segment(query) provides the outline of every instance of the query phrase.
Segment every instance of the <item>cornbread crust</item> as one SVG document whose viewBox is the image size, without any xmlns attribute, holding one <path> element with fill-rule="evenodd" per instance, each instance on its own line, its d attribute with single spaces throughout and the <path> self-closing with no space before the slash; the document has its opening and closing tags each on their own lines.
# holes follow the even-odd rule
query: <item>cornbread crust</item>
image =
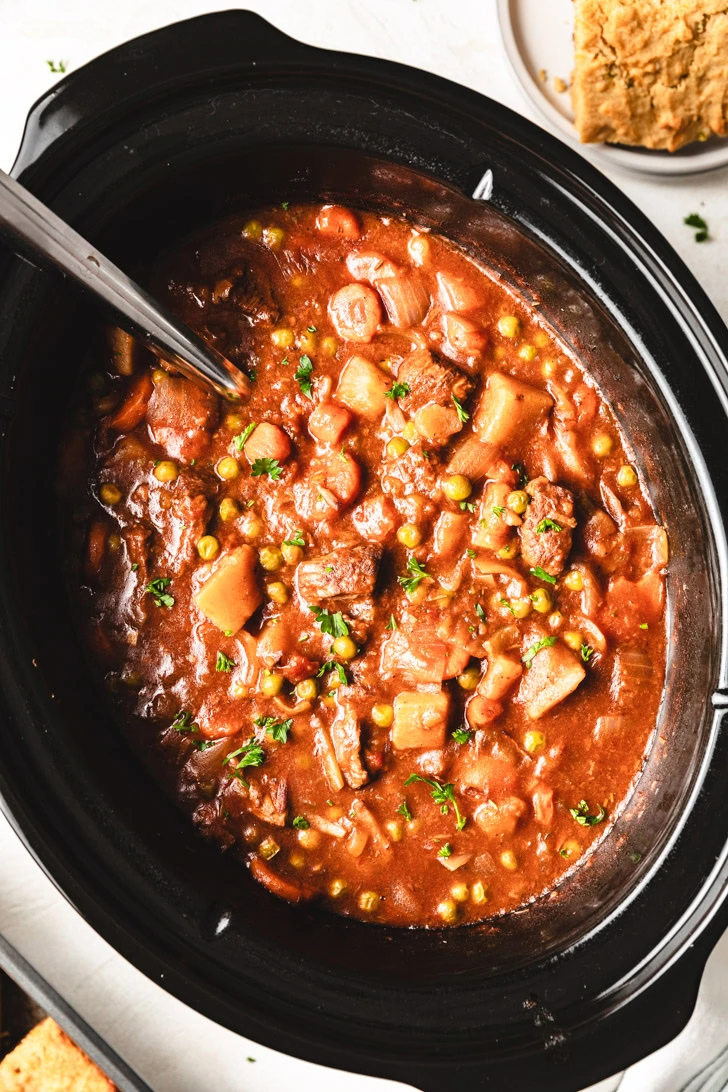
<svg viewBox="0 0 728 1092">
<path fill-rule="evenodd" d="M 612 142 L 673 151 L 688 143 L 725 133 L 728 120 L 728 0 L 575 0 L 575 67 L 572 83 L 572 97 L 577 131 L 582 142 Z"/>
<path fill-rule="evenodd" d="M 116 1087 L 74 1043 L 51 1018 L 46 1018 L 28 1033 L 19 1045 L 0 1062 L 0 1092 L 116 1092 Z"/>
</svg>

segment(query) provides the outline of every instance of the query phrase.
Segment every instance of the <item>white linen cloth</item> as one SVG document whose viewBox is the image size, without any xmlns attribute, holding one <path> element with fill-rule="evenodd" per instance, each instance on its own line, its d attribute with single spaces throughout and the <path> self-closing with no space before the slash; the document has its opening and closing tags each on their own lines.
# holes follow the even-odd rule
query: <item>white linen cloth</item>
<svg viewBox="0 0 728 1092">
<path fill-rule="evenodd" d="M 275 1092 L 288 1087 L 307 1092 L 394 1092 L 407 1086 L 316 1067 L 246 1041 L 197 1014 L 134 969 L 89 927 L 53 887 L 0 814 L 0 930 L 157 1092 Z M 420 67 L 464 84 L 532 117 L 533 112 L 512 78 L 501 43 L 494 0 L 241 0 L 240 6 L 254 10 L 291 35 L 318 46 L 376 55 Z M 57 80 L 45 62 L 65 60 L 69 70 L 129 38 L 183 18 L 228 7 L 227 0 L 67 0 L 34 0 L 28 3 L 0 0 L 0 166 L 7 171 L 13 162 L 28 107 Z M 724 316 L 728 318 L 728 180 L 726 170 L 702 176 L 664 180 L 615 175 L 613 180 L 645 211 L 683 256 Z M 728 1042 L 728 936 L 724 936 L 708 963 L 695 1012 L 684 1032 L 664 1049 L 587 1092 L 695 1092 L 721 1092 L 728 1084 L 728 1061 L 724 1055 L 718 1067 L 709 1065 Z M 682 217 L 696 210 L 708 220 L 712 241 L 697 247 Z"/>
</svg>

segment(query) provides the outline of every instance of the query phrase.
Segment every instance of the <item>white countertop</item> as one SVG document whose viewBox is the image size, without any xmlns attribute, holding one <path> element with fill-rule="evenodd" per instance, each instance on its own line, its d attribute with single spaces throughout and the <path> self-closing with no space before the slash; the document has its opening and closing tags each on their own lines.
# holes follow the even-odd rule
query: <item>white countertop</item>
<svg viewBox="0 0 728 1092">
<path fill-rule="evenodd" d="M 144 977 L 95 934 L 52 885 L 21 844 L 5 819 L 0 815 L 0 929 L 157 1092 L 273 1092 L 285 1087 L 328 1092 L 383 1092 L 406 1086 L 315 1067 L 251 1043 L 201 1017 Z M 533 110 L 511 75 L 500 40 L 494 0 L 253 0 L 243 5 L 261 14 L 289 34 L 315 45 L 374 55 L 413 65 L 469 86 L 533 118 Z M 10 169 L 30 104 L 56 82 L 45 61 L 66 61 L 69 71 L 124 40 L 174 21 L 229 6 L 195 0 L 147 0 L 143 2 L 101 0 L 0 0 L 0 168 Z M 654 222 L 676 248 L 728 321 L 728 170 L 693 177 L 657 180 L 614 173 L 612 178 Z M 714 968 L 728 966 L 728 942 L 725 937 L 711 962 L 704 994 L 711 1002 L 719 994 L 727 1014 L 726 975 Z M 668 1049 L 656 1057 L 649 1089 L 667 1092 L 675 1067 Z M 698 246 L 682 217 L 698 211 L 709 223 L 711 240 Z M 706 1028 L 702 996 L 699 1011 L 684 1036 L 699 1041 Z M 624 1082 L 637 1092 L 647 1088 L 647 1077 Z M 617 1079 L 599 1085 L 600 1092 L 613 1092 Z"/>
</svg>

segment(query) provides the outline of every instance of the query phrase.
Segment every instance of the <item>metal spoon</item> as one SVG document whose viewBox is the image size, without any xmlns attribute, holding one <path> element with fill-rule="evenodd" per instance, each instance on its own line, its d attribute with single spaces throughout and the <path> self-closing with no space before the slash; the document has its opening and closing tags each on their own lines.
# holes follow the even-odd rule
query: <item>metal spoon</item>
<svg viewBox="0 0 728 1092">
<path fill-rule="evenodd" d="M 120 326 L 143 342 L 153 353 L 191 379 L 210 385 L 221 395 L 238 400 L 250 397 L 249 379 L 225 357 L 205 342 L 163 307 L 74 230 L 20 184 L 0 170 L 0 229 L 10 246 L 33 263 L 53 266 L 72 278 L 115 312 Z"/>
</svg>

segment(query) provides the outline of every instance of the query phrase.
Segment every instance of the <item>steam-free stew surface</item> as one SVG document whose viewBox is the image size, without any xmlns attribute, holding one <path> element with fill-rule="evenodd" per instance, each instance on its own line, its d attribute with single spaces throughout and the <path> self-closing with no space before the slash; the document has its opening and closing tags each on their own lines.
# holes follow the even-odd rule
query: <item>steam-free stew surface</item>
<svg viewBox="0 0 728 1092">
<path fill-rule="evenodd" d="M 657 713 L 664 672 L 663 600 L 667 545 L 614 421 L 592 380 L 512 294 L 445 240 L 395 220 L 335 207 L 285 207 L 262 210 L 252 220 L 229 221 L 164 258 L 154 286 L 176 312 L 250 374 L 250 400 L 233 406 L 157 366 L 117 330 L 98 359 L 66 447 L 63 493 L 75 500 L 70 553 L 85 631 L 99 666 L 149 760 L 201 831 L 246 864 L 255 879 L 285 900 L 321 899 L 341 913 L 404 925 L 464 924 L 518 906 L 552 887 L 607 829 L 638 775 Z"/>
</svg>

